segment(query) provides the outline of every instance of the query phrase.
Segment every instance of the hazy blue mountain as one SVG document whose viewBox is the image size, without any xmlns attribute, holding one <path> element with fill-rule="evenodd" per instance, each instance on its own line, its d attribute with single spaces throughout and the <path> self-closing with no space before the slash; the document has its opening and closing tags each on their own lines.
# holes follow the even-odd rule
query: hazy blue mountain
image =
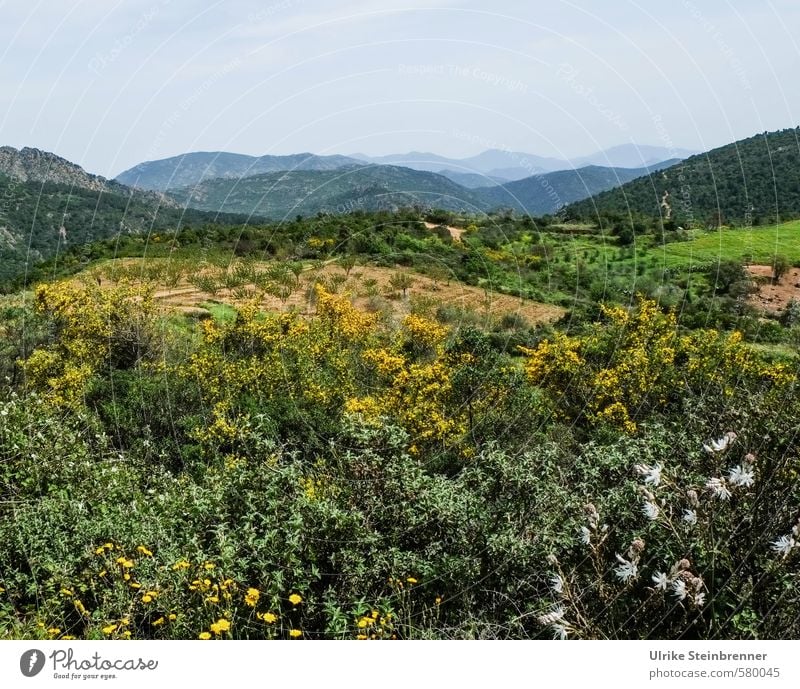
<svg viewBox="0 0 800 689">
<path fill-rule="evenodd" d="M 471 191 L 438 174 L 398 166 L 378 165 L 361 165 L 330 171 L 297 170 L 286 172 L 275 172 L 237 179 L 212 179 L 193 186 L 172 190 L 168 193 L 178 202 L 197 209 L 235 213 L 253 214 L 275 219 L 320 213 L 342 213 L 357 210 L 391 210 L 403 207 L 416 206 L 457 210 L 479 211 L 483 209 L 482 198 Z"/>
<path fill-rule="evenodd" d="M 573 161 L 576 167 L 594 165 L 606 167 L 633 168 L 647 167 L 660 164 L 667 160 L 674 159 L 685 159 L 700 152 L 686 149 L 673 149 L 657 146 L 639 145 L 631 143 L 613 147 L 595 154 L 578 158 Z"/>
<path fill-rule="evenodd" d="M 165 191 L 169 189 L 191 186 L 207 180 L 218 178 L 239 178 L 277 171 L 302 170 L 332 170 L 347 166 L 360 165 L 360 161 L 340 155 L 321 156 L 308 153 L 280 156 L 267 155 L 258 157 L 224 152 L 193 152 L 165 159 L 141 163 L 117 176 L 116 180 L 121 183 L 139 188 Z"/>
<path fill-rule="evenodd" d="M 649 168 L 611 168 L 596 166 L 589 166 L 573 170 L 558 171 L 535 176 L 497 186 L 474 189 L 473 191 L 481 197 L 485 207 L 490 209 L 509 208 L 523 214 L 538 215 L 555 213 L 561 208 L 573 202 L 587 198 L 602 191 L 617 187 L 629 181 L 651 174 L 664 166 L 668 167 L 676 161 L 669 161 Z"/>
</svg>

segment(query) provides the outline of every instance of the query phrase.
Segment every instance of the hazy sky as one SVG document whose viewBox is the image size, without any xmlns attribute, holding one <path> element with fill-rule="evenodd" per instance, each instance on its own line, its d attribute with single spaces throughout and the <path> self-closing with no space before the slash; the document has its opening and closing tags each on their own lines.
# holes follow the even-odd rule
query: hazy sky
<svg viewBox="0 0 800 689">
<path fill-rule="evenodd" d="M 465 157 L 492 146 L 560 157 L 587 154 L 626 141 L 703 150 L 763 131 L 796 126 L 799 118 L 800 4 L 795 0 L 492 0 L 355 0 L 351 2 L 312 0 L 229 0 L 205 3 L 185 0 L 0 0 L 0 144 L 38 147 L 58 153 L 95 173 L 112 176 L 137 163 L 194 150 L 226 150 L 254 154 L 303 152 L 380 154 L 420 150 Z"/>
</svg>

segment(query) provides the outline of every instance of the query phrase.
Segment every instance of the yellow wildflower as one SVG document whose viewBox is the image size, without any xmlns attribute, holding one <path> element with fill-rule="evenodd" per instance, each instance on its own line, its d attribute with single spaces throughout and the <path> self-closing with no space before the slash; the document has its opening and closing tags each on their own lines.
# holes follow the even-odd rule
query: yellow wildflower
<svg viewBox="0 0 800 689">
<path fill-rule="evenodd" d="M 47 629 L 48 633 L 52 636 L 56 636 L 61 633 L 61 632 L 60 628 L 56 628 L 55 627 Z"/>
<path fill-rule="evenodd" d="M 413 585 L 418 583 L 418 581 L 416 578 L 412 577 L 408 577 L 406 580 L 408 583 Z"/>
<path fill-rule="evenodd" d="M 169 613 L 168 618 L 171 621 L 175 621 L 177 618 L 178 617 L 174 614 L 170 614 Z"/>
<path fill-rule="evenodd" d="M 254 588 L 249 588 L 245 596 L 244 601 L 247 606 L 251 607 L 255 607 L 257 604 L 260 596 L 260 592 Z"/>
<path fill-rule="evenodd" d="M 302 636 L 302 631 L 298 629 L 291 629 L 289 632 L 289 636 L 292 638 L 298 638 Z"/>
<path fill-rule="evenodd" d="M 187 569 L 191 566 L 189 562 L 185 560 L 181 560 L 173 565 L 172 567 L 173 571 L 177 571 L 185 569 Z"/>
<path fill-rule="evenodd" d="M 159 618 L 153 622 L 153 626 L 160 626 L 164 624 L 165 622 L 165 617 L 161 617 Z"/>
<path fill-rule="evenodd" d="M 146 547 L 142 545 L 141 545 L 136 548 L 138 552 L 146 557 L 152 557 L 153 553 Z"/>
<path fill-rule="evenodd" d="M 72 590 L 66 588 L 62 588 L 60 592 L 63 595 L 70 597 L 72 597 L 74 594 Z"/>
<path fill-rule="evenodd" d="M 211 639 L 211 634 L 208 632 L 203 631 L 199 634 L 198 638 L 201 640 L 207 640 Z"/>
<path fill-rule="evenodd" d="M 230 621 L 224 618 L 220 618 L 217 622 L 210 625 L 210 630 L 215 634 L 219 635 L 226 631 L 229 631 L 231 626 Z"/>
<path fill-rule="evenodd" d="M 111 635 L 112 634 L 118 629 L 118 625 L 114 624 L 113 624 L 102 628 L 102 632 L 107 635 Z"/>
<path fill-rule="evenodd" d="M 215 604 L 219 603 L 219 598 L 217 595 L 214 595 L 206 597 L 206 602 L 210 603 Z"/>
<path fill-rule="evenodd" d="M 149 595 L 146 594 L 142 596 L 142 602 L 145 604 L 151 603 L 153 601 L 153 597 Z"/>
<path fill-rule="evenodd" d="M 264 615 L 259 614 L 258 617 L 268 624 L 272 624 L 276 622 L 278 618 L 274 613 L 268 612 L 263 614 Z"/>
<path fill-rule="evenodd" d="M 303 599 L 300 595 L 295 593 L 289 596 L 288 600 L 295 606 L 301 603 Z"/>
</svg>

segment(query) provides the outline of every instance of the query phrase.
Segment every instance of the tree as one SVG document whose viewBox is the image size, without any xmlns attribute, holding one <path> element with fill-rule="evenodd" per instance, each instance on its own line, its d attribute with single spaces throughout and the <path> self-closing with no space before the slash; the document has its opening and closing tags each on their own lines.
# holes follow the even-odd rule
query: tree
<svg viewBox="0 0 800 689">
<path fill-rule="evenodd" d="M 783 276 L 791 269 L 792 265 L 786 256 L 780 255 L 776 255 L 773 259 L 772 267 L 773 271 L 773 282 L 774 284 L 778 283 Z"/>
<path fill-rule="evenodd" d="M 414 284 L 414 279 L 406 273 L 399 272 L 392 275 L 389 282 L 392 288 L 396 290 L 401 290 L 405 299 L 407 290 Z"/>
</svg>

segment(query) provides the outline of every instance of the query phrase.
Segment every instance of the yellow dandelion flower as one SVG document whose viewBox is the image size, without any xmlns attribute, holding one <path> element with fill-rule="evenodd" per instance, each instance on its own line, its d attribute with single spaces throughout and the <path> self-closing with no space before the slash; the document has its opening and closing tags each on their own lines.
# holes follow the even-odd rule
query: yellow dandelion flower
<svg viewBox="0 0 800 689">
<path fill-rule="evenodd" d="M 71 597 L 74 595 L 73 591 L 67 588 L 62 588 L 60 592 L 61 594 L 66 596 Z"/>
<path fill-rule="evenodd" d="M 52 636 L 56 636 L 61 633 L 61 632 L 60 628 L 56 628 L 55 627 L 47 629 L 48 633 Z"/>
<path fill-rule="evenodd" d="M 77 612 L 82 615 L 86 615 L 87 611 L 85 607 L 81 601 L 77 599 L 74 602 L 74 606 Z"/>
<path fill-rule="evenodd" d="M 289 636 L 292 638 L 297 638 L 301 637 L 303 633 L 301 630 L 297 629 L 291 629 L 289 632 Z"/>
<path fill-rule="evenodd" d="M 199 633 L 198 638 L 201 640 L 207 640 L 211 639 L 211 634 L 208 632 L 204 632 Z"/>
<path fill-rule="evenodd" d="M 160 617 L 152 623 L 154 627 L 161 626 L 165 623 L 165 619 L 164 617 Z"/>
<path fill-rule="evenodd" d="M 439 596 L 437 596 L 435 600 L 435 605 L 439 606 L 442 602 L 442 598 Z"/>
<path fill-rule="evenodd" d="M 112 634 L 118 629 L 118 625 L 114 624 L 113 624 L 102 628 L 102 632 L 107 635 L 111 635 Z"/>
<path fill-rule="evenodd" d="M 125 638 L 130 638 L 131 636 L 131 632 L 128 630 L 127 630 L 121 635 Z"/>
<path fill-rule="evenodd" d="M 113 550 L 114 548 L 114 544 L 110 542 L 108 542 L 104 544 L 103 547 L 108 550 Z"/>
<path fill-rule="evenodd" d="M 418 583 L 418 581 L 416 578 L 412 577 L 409 577 L 406 579 L 407 583 L 408 583 L 413 585 Z"/>
<path fill-rule="evenodd" d="M 168 619 L 171 621 L 175 621 L 177 619 L 177 615 L 173 613 L 168 615 Z"/>
<path fill-rule="evenodd" d="M 186 560 L 181 560 L 173 565 L 172 568 L 173 571 L 177 571 L 187 569 L 192 565 Z"/>
<path fill-rule="evenodd" d="M 76 639 L 76 637 L 72 635 L 65 635 L 61 637 L 63 641 L 64 640 L 68 640 L 67 641 Z"/>
<path fill-rule="evenodd" d="M 129 581 L 131 579 L 131 575 L 130 574 L 126 572 L 123 576 L 123 578 L 125 581 Z"/>
<path fill-rule="evenodd" d="M 132 582 L 128 585 L 133 589 L 137 589 L 137 590 L 141 588 L 141 584 L 137 582 Z"/>
<path fill-rule="evenodd" d="M 130 621 L 127 617 L 120 620 L 120 625 L 122 626 L 126 626 L 128 625 Z"/>
<path fill-rule="evenodd" d="M 207 596 L 205 600 L 210 603 L 215 604 L 219 603 L 219 597 L 215 595 L 211 596 Z"/>
<path fill-rule="evenodd" d="M 257 589 L 253 588 L 249 588 L 244 598 L 245 604 L 250 607 L 255 607 L 257 604 L 260 597 L 260 593 Z"/>
<path fill-rule="evenodd" d="M 301 603 L 303 599 L 300 595 L 295 593 L 289 596 L 288 600 L 295 606 Z"/>
<path fill-rule="evenodd" d="M 276 622 L 278 618 L 274 613 L 268 612 L 263 614 L 264 615 L 259 614 L 258 617 L 268 624 L 272 624 Z"/>
<path fill-rule="evenodd" d="M 204 569 L 208 571 L 215 569 L 216 565 L 213 563 L 208 562 L 210 563 L 204 563 Z"/>
<path fill-rule="evenodd" d="M 153 601 L 153 597 L 149 595 L 146 594 L 142 596 L 142 602 L 145 604 L 151 603 Z"/>
<path fill-rule="evenodd" d="M 146 557 L 152 557 L 153 553 L 145 546 L 141 545 L 136 548 L 138 552 Z"/>
<path fill-rule="evenodd" d="M 379 615 L 379 612 L 375 610 L 373 610 L 371 614 L 372 619 L 377 619 Z"/>
<path fill-rule="evenodd" d="M 96 551 L 94 551 L 96 555 L 103 555 L 105 551 L 104 547 L 102 546 L 99 547 L 94 550 Z"/>
<path fill-rule="evenodd" d="M 231 626 L 230 621 L 224 618 L 220 618 L 217 622 L 210 625 L 210 630 L 215 634 L 219 635 L 224 632 L 229 631 Z"/>
</svg>

